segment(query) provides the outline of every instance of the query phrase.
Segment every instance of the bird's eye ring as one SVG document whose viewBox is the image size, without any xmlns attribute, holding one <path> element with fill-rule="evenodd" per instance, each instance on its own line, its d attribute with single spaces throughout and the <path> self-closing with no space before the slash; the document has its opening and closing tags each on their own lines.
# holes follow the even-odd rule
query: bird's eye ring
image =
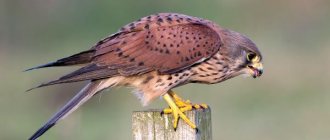
<svg viewBox="0 0 330 140">
<path fill-rule="evenodd" d="M 248 61 L 251 62 L 255 59 L 256 59 L 256 54 L 252 53 L 248 53 L 247 56 L 246 56 Z"/>
</svg>

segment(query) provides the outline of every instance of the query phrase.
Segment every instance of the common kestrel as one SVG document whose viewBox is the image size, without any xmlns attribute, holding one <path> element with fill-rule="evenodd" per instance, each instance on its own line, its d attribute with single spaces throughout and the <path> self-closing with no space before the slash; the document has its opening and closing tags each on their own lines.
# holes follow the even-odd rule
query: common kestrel
<svg viewBox="0 0 330 140">
<path fill-rule="evenodd" d="M 193 128 L 198 128 L 185 116 L 184 112 L 196 108 L 206 108 L 207 106 L 203 104 L 193 104 L 180 98 L 170 89 L 190 83 L 197 83 L 212 84 L 221 82 L 241 74 L 245 74 L 250 75 L 255 78 L 261 76 L 263 71 L 261 54 L 255 44 L 245 36 L 239 33 L 223 28 L 208 20 L 175 13 L 160 13 L 142 18 L 127 25 L 122 27 L 117 33 L 111 35 L 100 41 L 90 49 L 56 61 L 29 69 L 29 70 L 48 67 L 82 65 L 83 67 L 54 81 L 42 84 L 36 88 L 57 84 L 74 82 L 88 80 L 90 82 L 36 132 L 29 138 L 32 140 L 38 138 L 61 119 L 68 115 L 103 89 L 119 86 L 134 87 L 134 92 L 141 101 L 143 105 L 147 105 L 151 101 L 156 98 L 162 96 L 169 105 L 169 109 L 164 109 L 163 113 L 171 113 L 174 117 L 173 127 L 176 129 L 179 117 L 184 120 L 187 124 Z"/>
</svg>

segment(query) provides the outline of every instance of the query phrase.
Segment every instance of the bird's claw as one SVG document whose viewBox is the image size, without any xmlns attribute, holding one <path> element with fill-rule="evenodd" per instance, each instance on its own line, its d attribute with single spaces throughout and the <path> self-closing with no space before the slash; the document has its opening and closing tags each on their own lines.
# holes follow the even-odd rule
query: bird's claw
<svg viewBox="0 0 330 140">
<path fill-rule="evenodd" d="M 169 104 L 169 107 L 164 109 L 161 111 L 161 115 L 166 114 L 173 114 L 173 126 L 175 131 L 176 129 L 178 124 L 179 118 L 183 119 L 191 128 L 196 129 L 196 134 L 198 131 L 196 125 L 188 119 L 184 112 L 190 111 L 194 109 L 207 109 L 208 107 L 208 105 L 204 104 L 192 104 L 189 99 L 185 101 L 183 100 L 177 95 L 173 92 L 172 91 L 170 92 L 164 96 L 165 100 L 167 100 Z"/>
<path fill-rule="evenodd" d="M 173 126 L 175 130 L 177 129 L 179 118 L 183 119 L 190 127 L 195 129 L 196 127 L 196 125 L 188 119 L 188 117 L 182 112 L 188 111 L 188 110 L 190 107 L 190 111 L 192 109 L 191 106 L 189 107 L 181 108 L 176 107 L 172 108 L 164 109 L 163 113 L 164 112 L 166 114 L 173 114 Z"/>
<path fill-rule="evenodd" d="M 178 105 L 179 110 L 184 113 L 185 112 L 190 111 L 194 109 L 207 109 L 208 107 L 208 105 L 204 104 L 191 104 L 189 101 L 189 103 L 182 105 L 184 104 Z M 169 107 L 167 108 L 166 108 L 161 111 L 161 115 L 167 114 L 171 114 L 172 113 L 172 109 Z"/>
<path fill-rule="evenodd" d="M 163 110 L 161 114 L 172 114 L 173 116 L 173 127 L 176 131 L 176 129 L 178 125 L 179 118 L 180 118 L 185 122 L 192 128 L 195 129 L 196 127 L 196 125 L 191 121 L 188 118 L 183 112 L 190 110 L 192 110 L 192 106 L 191 105 L 186 107 L 181 107 L 179 108 L 175 101 L 174 102 L 172 98 L 169 94 L 165 94 L 164 97 L 164 98 L 168 103 L 170 107 Z"/>
<path fill-rule="evenodd" d="M 184 113 L 185 112 L 190 111 L 194 109 L 207 109 L 208 107 L 208 105 L 206 104 L 192 104 L 190 100 L 183 101 L 180 97 L 173 92 L 169 95 L 171 95 L 175 103 L 180 110 L 180 111 Z M 163 108 L 162 115 L 165 114 L 170 114 L 172 113 L 172 109 L 169 107 L 164 109 Z"/>
<path fill-rule="evenodd" d="M 208 107 L 208 105 L 206 104 L 201 103 L 203 104 L 194 104 L 191 106 L 195 109 L 207 109 Z"/>
</svg>

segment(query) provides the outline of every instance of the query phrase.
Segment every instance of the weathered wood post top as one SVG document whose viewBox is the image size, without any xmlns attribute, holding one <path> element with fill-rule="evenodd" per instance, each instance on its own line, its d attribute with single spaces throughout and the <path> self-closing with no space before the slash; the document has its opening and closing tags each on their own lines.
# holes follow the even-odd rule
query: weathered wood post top
<svg viewBox="0 0 330 140">
<path fill-rule="evenodd" d="M 198 132 L 196 134 L 196 130 L 191 128 L 185 123 L 181 120 L 179 120 L 178 128 L 174 132 L 172 119 L 173 118 L 171 114 L 167 114 L 161 115 L 160 110 L 143 111 L 139 111 L 133 112 L 132 119 L 132 126 L 133 140 L 212 140 L 211 112 L 209 108 L 207 109 L 199 109 L 186 112 L 187 117 L 196 124 L 198 128 Z"/>
</svg>

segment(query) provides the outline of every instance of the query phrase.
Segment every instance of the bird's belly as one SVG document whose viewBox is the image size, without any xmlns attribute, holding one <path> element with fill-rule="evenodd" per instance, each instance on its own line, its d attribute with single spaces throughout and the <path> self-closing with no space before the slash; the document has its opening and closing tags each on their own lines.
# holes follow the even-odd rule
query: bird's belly
<svg viewBox="0 0 330 140">
<path fill-rule="evenodd" d="M 119 84 L 123 86 L 133 87 L 135 95 L 140 99 L 141 99 L 143 105 L 147 105 L 150 101 L 164 94 L 169 90 L 173 88 L 183 84 L 192 74 L 192 73 L 188 71 L 184 71 L 179 73 L 171 74 L 166 74 L 162 75 L 155 71 L 141 75 L 129 77 L 127 77 Z"/>
</svg>

